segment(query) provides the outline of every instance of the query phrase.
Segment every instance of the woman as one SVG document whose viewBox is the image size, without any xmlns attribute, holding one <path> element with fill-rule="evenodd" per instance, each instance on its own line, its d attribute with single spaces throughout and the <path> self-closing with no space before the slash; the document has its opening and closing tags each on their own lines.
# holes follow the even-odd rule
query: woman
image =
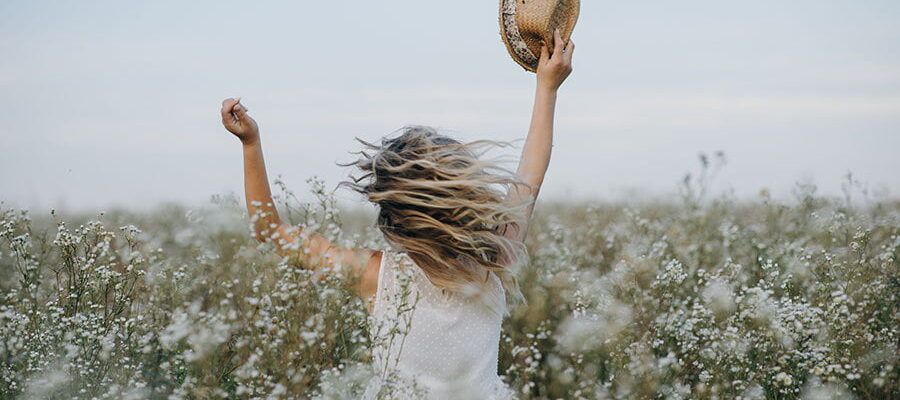
<svg viewBox="0 0 900 400">
<path fill-rule="evenodd" d="M 516 174 L 510 174 L 477 157 L 488 141 L 461 144 L 426 127 L 406 127 L 398 137 L 383 139 L 380 145 L 368 144 L 358 165 L 364 175 L 347 184 L 378 206 L 377 225 L 393 248 L 389 250 L 341 248 L 320 235 L 303 231 L 282 222 L 274 206 L 268 182 L 258 128 L 238 99 L 225 99 L 221 110 L 222 122 L 243 144 L 246 203 L 258 241 L 271 241 L 282 255 L 298 258 L 303 266 L 340 265 L 350 268 L 357 295 L 371 302 L 374 362 L 379 375 L 367 395 L 374 396 L 388 382 L 402 379 L 418 387 L 428 398 L 498 398 L 511 397 L 497 374 L 498 352 L 502 319 L 506 312 L 507 298 L 520 297 L 513 269 L 524 260 L 524 244 L 529 221 L 550 160 L 557 90 L 572 71 L 573 41 L 565 42 L 556 30 L 553 50 L 543 46 L 537 68 L 537 83 L 532 119 Z"/>
</svg>

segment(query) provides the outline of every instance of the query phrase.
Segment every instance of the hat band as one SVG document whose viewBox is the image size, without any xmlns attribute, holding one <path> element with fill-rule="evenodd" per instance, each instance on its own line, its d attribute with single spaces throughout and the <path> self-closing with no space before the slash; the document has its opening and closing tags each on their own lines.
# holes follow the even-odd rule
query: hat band
<svg viewBox="0 0 900 400">
<path fill-rule="evenodd" d="M 502 13 L 502 17 L 508 42 L 515 53 L 522 61 L 529 65 L 536 66 L 538 63 L 538 59 L 526 44 L 521 35 L 516 22 L 516 0 L 504 0 Z"/>
</svg>

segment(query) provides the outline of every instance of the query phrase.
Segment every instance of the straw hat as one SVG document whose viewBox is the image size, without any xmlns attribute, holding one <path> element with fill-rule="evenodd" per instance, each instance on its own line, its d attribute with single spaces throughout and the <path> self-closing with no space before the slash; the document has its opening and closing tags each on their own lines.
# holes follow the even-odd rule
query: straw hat
<svg viewBox="0 0 900 400">
<path fill-rule="evenodd" d="M 563 39 L 568 41 L 577 21 L 580 8 L 580 0 L 500 0 L 500 22 L 501 36 L 510 54 L 514 60 L 528 71 L 535 72 L 537 68 L 541 50 L 541 42 L 546 43 L 552 50 L 554 30 L 559 28 Z"/>
</svg>

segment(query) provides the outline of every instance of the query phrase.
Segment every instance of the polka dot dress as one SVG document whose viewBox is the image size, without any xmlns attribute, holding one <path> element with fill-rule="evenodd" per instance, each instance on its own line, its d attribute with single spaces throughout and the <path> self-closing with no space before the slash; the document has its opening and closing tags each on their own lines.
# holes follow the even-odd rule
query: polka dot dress
<svg viewBox="0 0 900 400">
<path fill-rule="evenodd" d="M 420 390 L 420 395 L 430 399 L 512 399 L 511 393 L 497 374 L 500 333 L 505 306 L 498 307 L 504 297 L 503 288 L 499 278 L 492 273 L 482 296 L 466 297 L 445 291 L 433 285 L 405 253 L 388 251 L 383 254 L 373 312 L 372 335 L 375 341 L 373 345 L 373 362 L 379 381 L 373 386 L 379 386 L 397 379 L 408 381 Z M 379 391 L 371 387 L 368 393 L 373 395 Z"/>
</svg>

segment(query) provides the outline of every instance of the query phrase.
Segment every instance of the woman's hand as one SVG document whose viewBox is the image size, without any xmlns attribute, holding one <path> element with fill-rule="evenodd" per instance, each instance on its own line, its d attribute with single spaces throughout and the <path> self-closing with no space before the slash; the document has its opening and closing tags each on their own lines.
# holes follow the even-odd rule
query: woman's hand
<svg viewBox="0 0 900 400">
<path fill-rule="evenodd" d="M 539 88 L 555 91 L 559 88 L 572 71 L 572 58 L 575 45 L 571 39 L 566 45 L 561 37 L 560 31 L 557 29 L 554 33 L 554 41 L 555 45 L 552 54 L 551 54 L 546 45 L 542 47 L 541 55 L 537 71 L 537 79 Z"/>
<path fill-rule="evenodd" d="M 254 144 L 258 142 L 259 138 L 259 132 L 257 122 L 247 114 L 247 110 L 240 102 L 240 98 L 237 99 L 230 98 L 223 100 L 221 112 L 222 122 L 226 129 L 240 139 L 244 145 Z"/>
</svg>

